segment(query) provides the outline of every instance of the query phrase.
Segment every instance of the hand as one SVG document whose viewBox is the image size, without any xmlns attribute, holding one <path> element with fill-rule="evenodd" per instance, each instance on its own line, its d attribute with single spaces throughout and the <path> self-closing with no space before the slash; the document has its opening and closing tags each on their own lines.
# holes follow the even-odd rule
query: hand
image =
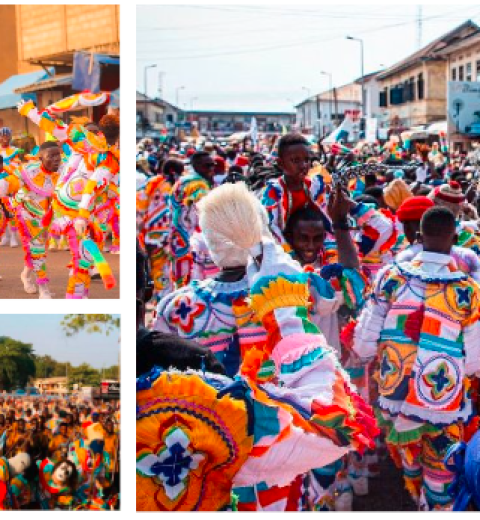
<svg viewBox="0 0 480 520">
<path fill-rule="evenodd" d="M 82 236 L 82 238 L 85 234 L 87 224 L 86 220 L 81 218 L 77 218 L 74 223 L 74 227 L 77 234 L 77 236 Z"/>
<path fill-rule="evenodd" d="M 299 263 L 292 259 L 290 255 L 284 251 L 282 247 L 276 244 L 272 239 L 264 238 L 262 241 L 262 252 L 255 255 L 255 258 L 251 258 L 247 267 L 247 274 L 250 287 L 262 277 L 275 276 L 279 274 L 290 275 L 295 275 L 303 272 L 302 268 Z"/>
<path fill-rule="evenodd" d="M 329 197 L 327 209 L 328 214 L 333 223 L 344 221 L 347 217 L 350 211 L 355 204 L 348 196 L 343 190 L 341 184 L 338 184 L 335 189 L 335 191 L 331 192 Z"/>
</svg>

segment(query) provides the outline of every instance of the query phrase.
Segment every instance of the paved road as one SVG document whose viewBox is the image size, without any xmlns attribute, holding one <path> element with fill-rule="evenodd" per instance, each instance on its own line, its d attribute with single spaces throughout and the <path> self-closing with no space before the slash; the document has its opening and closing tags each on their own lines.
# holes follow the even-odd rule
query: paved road
<svg viewBox="0 0 480 520">
<path fill-rule="evenodd" d="M 361 497 L 354 497 L 353 510 L 356 511 L 416 511 L 417 507 L 411 499 L 405 488 L 401 471 L 397 469 L 389 457 L 385 460 L 380 462 L 380 477 L 369 479 L 369 491 L 368 495 Z"/>
<path fill-rule="evenodd" d="M 21 247 L 13 248 L 2 246 L 0 248 L 0 274 L 3 278 L 0 282 L 0 299 L 38 299 L 38 294 L 31 295 L 24 292 L 22 283 L 20 280 L 20 274 L 23 269 L 23 251 Z M 70 260 L 70 253 L 66 251 L 47 252 L 47 270 L 50 281 L 50 289 L 56 299 L 64 299 L 68 280 L 68 270 L 66 267 Z M 117 282 L 117 286 L 113 289 L 109 291 L 105 290 L 103 283 L 100 279 L 96 280 L 92 280 L 90 291 L 90 299 L 119 299 L 119 269 L 120 255 L 114 255 L 106 253 L 105 257 L 109 264 L 113 272 Z"/>
</svg>

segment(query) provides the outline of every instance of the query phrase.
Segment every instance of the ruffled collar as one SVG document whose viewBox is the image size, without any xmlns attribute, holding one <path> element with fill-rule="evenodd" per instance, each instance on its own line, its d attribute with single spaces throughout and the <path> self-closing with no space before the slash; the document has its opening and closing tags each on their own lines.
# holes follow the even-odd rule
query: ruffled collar
<svg viewBox="0 0 480 520">
<path fill-rule="evenodd" d="M 419 279 L 424 282 L 437 283 L 466 280 L 468 275 L 458 270 L 458 267 L 454 259 L 449 255 L 431 252 L 421 251 L 409 262 L 400 262 L 396 264 L 400 272 L 405 276 Z"/>
</svg>

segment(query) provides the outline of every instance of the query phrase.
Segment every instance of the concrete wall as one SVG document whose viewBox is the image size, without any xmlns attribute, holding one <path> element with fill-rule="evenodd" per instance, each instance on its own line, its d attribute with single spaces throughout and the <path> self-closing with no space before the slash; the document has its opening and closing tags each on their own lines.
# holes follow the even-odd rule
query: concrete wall
<svg viewBox="0 0 480 520">
<path fill-rule="evenodd" d="M 27 72 L 33 69 L 25 61 L 31 59 L 63 52 L 81 49 L 97 49 L 108 48 L 112 52 L 119 52 L 119 6 L 111 5 L 16 5 L 16 21 L 18 57 L 20 61 L 20 72 Z"/>
<path fill-rule="evenodd" d="M 3 27 L 1 44 L 0 61 L 0 83 L 2 82 L 11 76 L 18 73 L 17 34 L 15 20 L 15 11 L 16 7 L 13 5 L 0 5 L 0 18 Z"/>
</svg>

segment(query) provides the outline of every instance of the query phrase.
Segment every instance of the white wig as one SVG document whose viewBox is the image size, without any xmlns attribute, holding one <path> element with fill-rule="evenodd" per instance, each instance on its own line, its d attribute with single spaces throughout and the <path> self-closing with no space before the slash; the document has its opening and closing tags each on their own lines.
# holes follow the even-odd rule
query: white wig
<svg viewBox="0 0 480 520">
<path fill-rule="evenodd" d="M 213 261 L 219 268 L 246 266 L 249 256 L 249 249 L 254 245 L 261 242 L 262 236 L 270 236 L 266 211 L 254 194 L 250 192 L 244 183 L 229 184 L 227 183 L 214 189 L 198 203 L 199 221 L 202 232 Z"/>
</svg>

